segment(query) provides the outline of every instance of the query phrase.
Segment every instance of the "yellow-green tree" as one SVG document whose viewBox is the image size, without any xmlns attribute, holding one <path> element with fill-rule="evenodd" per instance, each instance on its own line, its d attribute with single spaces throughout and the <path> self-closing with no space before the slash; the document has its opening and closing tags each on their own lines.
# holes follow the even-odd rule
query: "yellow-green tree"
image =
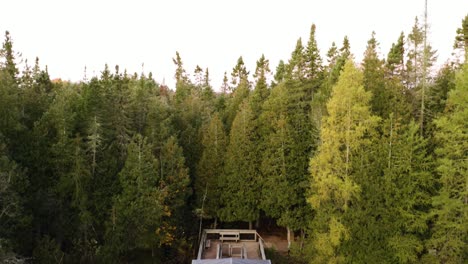
<svg viewBox="0 0 468 264">
<path fill-rule="evenodd" d="M 308 200 L 316 211 L 316 215 L 312 224 L 313 230 L 311 245 L 314 263 L 340 263 L 344 261 L 344 257 L 339 254 L 339 247 L 341 243 L 349 238 L 349 230 L 342 219 L 353 202 L 359 198 L 360 188 L 353 179 L 357 170 L 358 166 L 362 166 L 358 155 L 361 149 L 369 143 L 368 135 L 374 130 L 380 118 L 371 115 L 370 106 L 371 93 L 364 90 L 362 72 L 358 70 L 352 61 L 348 60 L 345 64 L 343 71 L 333 89 L 331 98 L 327 104 L 328 115 L 323 118 L 321 129 L 321 143 L 317 155 L 310 160 L 311 182 L 311 195 Z"/>
</svg>

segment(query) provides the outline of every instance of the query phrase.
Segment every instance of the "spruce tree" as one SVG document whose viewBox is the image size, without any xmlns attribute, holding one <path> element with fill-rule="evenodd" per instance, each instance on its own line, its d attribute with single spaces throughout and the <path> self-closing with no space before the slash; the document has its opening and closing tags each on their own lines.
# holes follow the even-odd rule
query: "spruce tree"
<svg viewBox="0 0 468 264">
<path fill-rule="evenodd" d="M 304 80 L 305 78 L 306 64 L 306 60 L 304 56 L 304 49 L 301 38 L 299 38 L 296 43 L 296 46 L 291 55 L 291 59 L 289 61 L 287 70 L 286 79 L 291 80 Z"/>
<path fill-rule="evenodd" d="M 405 51 L 404 44 L 405 46 L 404 39 L 405 37 L 403 32 L 401 32 L 401 33 L 396 44 L 392 42 L 392 46 L 389 52 L 387 57 L 386 66 L 391 76 L 400 76 L 400 78 L 403 78 L 404 70 L 404 61 Z"/>
<path fill-rule="evenodd" d="M 221 194 L 218 185 L 219 179 L 223 177 L 224 173 L 224 166 L 227 143 L 227 139 L 224 131 L 224 127 L 218 114 L 216 112 L 209 122 L 202 128 L 203 134 L 202 145 L 203 143 L 203 153 L 197 167 L 197 177 L 195 181 L 195 189 L 198 201 L 203 208 L 202 214 L 212 217 L 217 217 L 217 212 L 220 205 L 219 199 Z"/>
<path fill-rule="evenodd" d="M 161 220 L 163 213 L 163 203 L 166 194 L 161 189 L 160 182 L 162 180 L 158 174 L 158 162 L 151 152 L 152 147 L 147 142 L 145 138 L 140 135 L 136 135 L 128 146 L 128 153 L 124 168 L 119 174 L 119 181 L 122 188 L 122 192 L 115 196 L 106 234 L 107 240 L 105 251 L 112 258 L 118 257 L 121 254 L 138 248 L 143 249 L 153 249 L 158 246 L 163 237 L 156 235 L 161 225 Z"/>
<path fill-rule="evenodd" d="M 315 24 L 312 24 L 309 38 L 305 52 L 306 75 L 307 78 L 311 80 L 319 78 L 321 76 L 317 76 L 322 73 L 322 60 L 320 54 L 320 52 L 318 48 L 315 36 L 316 27 Z"/>
<path fill-rule="evenodd" d="M 221 194 L 221 207 L 219 211 L 219 216 L 222 221 L 248 221 L 252 228 L 252 222 L 256 220 L 259 216 L 259 203 L 261 184 L 256 168 L 258 164 L 256 154 L 255 142 L 253 140 L 255 131 L 254 128 L 254 114 L 248 101 L 244 101 L 241 105 L 232 125 L 229 137 L 229 143 L 227 150 L 225 164 L 225 174 L 219 179 L 219 183 Z"/>
<path fill-rule="evenodd" d="M 373 97 L 371 101 L 371 108 L 374 114 L 379 116 L 384 117 L 389 114 L 390 105 L 391 101 L 389 101 L 390 97 L 389 91 L 385 85 L 383 62 L 378 56 L 377 50 L 378 46 L 378 42 L 375 38 L 375 32 L 372 32 L 371 38 L 368 42 L 366 50 L 364 53 L 363 66 L 363 72 L 364 78 L 363 80 L 365 89 L 372 92 Z"/>
<path fill-rule="evenodd" d="M 466 188 L 468 180 L 468 166 L 466 160 L 468 145 L 468 114 L 467 110 L 468 98 L 468 64 L 465 62 L 464 66 L 457 76 L 455 88 L 449 94 L 445 114 L 435 121 L 437 128 L 435 137 L 438 144 L 435 152 L 437 156 L 437 172 L 440 176 L 439 180 L 440 188 L 437 194 L 433 199 L 433 204 L 434 208 L 432 212 L 434 219 L 434 225 L 432 229 L 432 236 L 429 240 L 429 254 L 438 261 L 436 263 L 461 263 L 468 258 L 468 231 L 466 223 L 468 222 L 468 192 Z"/>
</svg>

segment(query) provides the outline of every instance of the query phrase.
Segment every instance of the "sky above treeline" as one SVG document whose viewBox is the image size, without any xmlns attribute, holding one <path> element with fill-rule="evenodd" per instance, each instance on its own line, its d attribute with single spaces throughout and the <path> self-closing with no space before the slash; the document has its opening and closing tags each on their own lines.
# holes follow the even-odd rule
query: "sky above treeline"
<svg viewBox="0 0 468 264">
<path fill-rule="evenodd" d="M 281 58 L 287 62 L 299 36 L 306 45 L 311 24 L 315 23 L 317 27 L 316 36 L 319 48 L 324 57 L 333 40 L 340 46 L 345 35 L 349 37 L 355 60 L 360 61 L 372 31 L 376 31 L 376 37 L 380 44 L 381 55 L 386 57 L 392 43 L 397 41 L 400 32 L 409 33 L 417 15 L 422 21 L 424 12 L 424 0 L 320 0 L 257 1 L 241 0 L 232 1 L 206 0 L 193 1 L 189 0 L 155 1 L 143 0 L 122 1 L 116 0 L 82 0 L 54 1 L 16 0 L 3 2 L 0 18 L 0 31 L 10 30 L 14 43 L 14 48 L 22 53 L 22 58 L 33 64 L 35 57 L 39 56 L 42 67 L 47 65 L 51 77 L 65 80 L 78 81 L 83 80 L 85 65 L 87 69 L 87 76 L 99 75 L 106 62 L 112 70 L 116 64 L 130 73 L 152 72 L 157 82 L 164 82 L 173 89 L 175 67 L 172 61 L 176 51 L 180 53 L 186 70 L 191 75 L 197 64 L 204 68 L 209 67 L 212 86 L 218 91 L 225 70 L 229 75 L 239 56 L 243 56 L 248 69 L 253 74 L 256 60 L 263 54 L 270 60 L 270 67 L 273 72 Z M 443 64 L 451 55 L 456 29 L 461 26 L 461 21 L 468 12 L 468 0 L 428 0 L 429 42 L 438 52 L 438 65 Z"/>
</svg>

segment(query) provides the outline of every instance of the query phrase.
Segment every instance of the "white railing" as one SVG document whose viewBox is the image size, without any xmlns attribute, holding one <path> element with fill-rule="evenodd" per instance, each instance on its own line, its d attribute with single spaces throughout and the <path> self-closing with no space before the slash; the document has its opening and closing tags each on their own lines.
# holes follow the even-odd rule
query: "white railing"
<svg viewBox="0 0 468 264">
<path fill-rule="evenodd" d="M 206 232 L 203 232 L 202 236 L 199 242 L 199 249 L 197 257 L 197 260 L 201 260 L 203 252 L 203 250 L 205 246 L 206 236 L 207 236 Z"/>
<path fill-rule="evenodd" d="M 225 236 L 225 234 L 229 235 L 236 234 L 236 238 L 240 241 L 254 241 L 259 243 L 259 249 L 262 260 L 266 260 L 265 249 L 264 251 L 265 242 L 263 238 L 254 230 L 244 229 L 205 229 L 203 232 L 202 240 L 200 243 L 200 247 L 199 252 L 198 259 L 201 259 L 201 256 L 207 235 L 208 234 L 216 234 L 220 235 L 221 240 L 223 237 L 224 239 L 228 238 L 230 240 L 234 239 L 234 236 L 229 238 Z M 222 250 L 221 246 L 219 243 L 217 250 L 217 258 L 221 258 Z M 240 235 L 244 234 L 249 235 L 253 235 L 252 239 L 245 238 L 241 239 Z"/>
</svg>

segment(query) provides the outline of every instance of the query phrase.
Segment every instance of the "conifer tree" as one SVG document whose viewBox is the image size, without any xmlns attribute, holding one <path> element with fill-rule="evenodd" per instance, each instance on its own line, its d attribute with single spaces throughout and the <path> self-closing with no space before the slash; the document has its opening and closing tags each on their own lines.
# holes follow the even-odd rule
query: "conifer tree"
<svg viewBox="0 0 468 264">
<path fill-rule="evenodd" d="M 244 101 L 241 105 L 232 125 L 229 137 L 229 144 L 227 148 L 224 177 L 220 178 L 221 202 L 221 208 L 219 211 L 219 218 L 224 221 L 248 221 L 252 228 L 252 221 L 258 220 L 259 212 L 259 203 L 261 183 L 256 168 L 258 164 L 256 155 L 255 142 L 253 141 L 254 133 L 254 115 L 248 101 Z"/>
<path fill-rule="evenodd" d="M 198 199 L 204 206 L 202 214 L 212 217 L 217 217 L 217 212 L 219 208 L 219 204 L 220 194 L 218 185 L 219 179 L 223 177 L 224 171 L 225 151 L 226 153 L 227 141 L 226 136 L 224 131 L 224 127 L 218 114 L 216 112 L 208 124 L 207 123 L 203 129 L 203 137 L 202 141 L 203 147 L 203 153 L 197 167 L 197 177 L 195 183 L 195 188 Z"/>
<path fill-rule="evenodd" d="M 235 67 L 233 69 L 231 74 L 232 78 L 232 83 L 234 86 L 239 85 L 244 82 L 247 82 L 247 80 L 249 73 L 246 68 L 243 60 L 242 56 L 240 56 L 237 61 L 237 63 Z"/>
<path fill-rule="evenodd" d="M 276 69 L 276 71 L 274 75 L 274 80 L 275 78 L 276 83 L 279 83 L 283 81 L 285 77 L 287 69 L 287 65 L 285 64 L 283 60 L 280 60 L 280 61 Z"/>
<path fill-rule="evenodd" d="M 291 59 L 289 61 L 287 71 L 286 78 L 290 80 L 294 79 L 295 80 L 305 80 L 306 63 L 304 55 L 304 49 L 301 38 L 299 38 L 296 43 L 296 46 L 291 55 Z"/>
<path fill-rule="evenodd" d="M 13 49 L 13 44 L 9 31 L 5 31 L 5 39 L 3 43 L 3 44 L 1 52 L 3 58 L 4 56 L 5 62 L 4 69 L 10 77 L 15 81 L 19 73 L 15 60 L 16 60 L 15 55 L 16 55 Z"/>
<path fill-rule="evenodd" d="M 437 171 L 440 176 L 439 180 L 440 188 L 437 195 L 433 199 L 433 204 L 434 208 L 432 212 L 434 219 L 434 225 L 432 231 L 432 236 L 429 241 L 430 254 L 435 258 L 437 263 L 461 263 L 468 258 L 468 231 L 466 223 L 468 222 L 468 192 L 466 187 L 468 180 L 468 166 L 466 160 L 468 145 L 468 114 L 467 110 L 468 98 L 468 64 L 465 62 L 464 66 L 457 76 L 455 88 L 449 94 L 446 109 L 446 113 L 435 121 L 437 127 L 436 134 L 436 138 L 438 145 L 435 152 L 437 156 Z"/>
<path fill-rule="evenodd" d="M 311 212 L 310 208 L 306 201 L 305 195 L 308 184 L 308 179 L 303 177 L 306 174 L 309 146 L 311 139 L 300 135 L 306 131 L 300 131 L 295 121 L 308 122 L 303 119 L 297 119 L 300 115 L 295 112 L 301 111 L 295 105 L 294 101 L 289 101 L 288 92 L 288 82 L 282 82 L 272 89 L 272 93 L 264 105 L 260 120 L 263 125 L 263 138 L 264 148 L 260 154 L 262 158 L 261 168 L 262 178 L 262 192 L 261 207 L 267 215 L 276 219 L 278 224 L 287 228 L 288 234 L 288 247 L 292 241 L 292 231 L 304 229 L 307 222 L 307 217 Z"/>
<path fill-rule="evenodd" d="M 227 132 L 229 132 L 232 124 L 241 105 L 245 99 L 249 96 L 250 92 L 250 84 L 248 80 L 248 76 L 249 72 L 246 68 L 243 61 L 242 56 L 238 60 L 236 65 L 231 73 L 232 77 L 232 84 L 235 85 L 232 90 L 232 93 L 227 103 L 226 111 L 225 116 L 225 123 L 227 128 Z"/>
<path fill-rule="evenodd" d="M 389 249 L 393 256 L 393 259 L 401 263 L 413 263 L 419 259 L 424 249 L 424 236 L 428 228 L 426 221 L 431 202 L 431 197 L 434 184 L 432 176 L 430 172 L 432 162 L 426 150 L 427 146 L 427 141 L 420 135 L 418 127 L 414 121 L 405 126 L 399 126 L 398 122 L 393 122 L 392 133 L 387 140 L 389 143 L 384 153 L 388 153 L 387 166 L 384 171 L 385 187 L 384 194 L 391 198 L 383 205 L 388 212 L 384 216 L 389 224 L 388 228 L 392 228 L 392 234 L 387 237 L 388 241 Z"/>
<path fill-rule="evenodd" d="M 153 249 L 158 246 L 161 240 L 161 236 L 154 235 L 160 226 L 163 212 L 163 202 L 166 197 L 160 188 L 160 183 L 161 179 L 158 173 L 158 162 L 151 152 L 152 147 L 147 142 L 145 138 L 140 135 L 136 135 L 128 146 L 128 153 L 124 168 L 119 174 L 119 181 L 122 187 L 122 192 L 115 197 L 109 222 L 106 236 L 108 241 L 106 246 L 111 258 L 117 257 L 121 254 L 137 248 L 144 249 Z"/>
<path fill-rule="evenodd" d="M 404 44 L 405 46 L 404 39 L 405 37 L 403 32 L 401 32 L 401 33 L 396 44 L 392 42 L 392 46 L 388 54 L 387 59 L 386 66 L 391 76 L 400 76 L 400 78 L 402 78 L 404 73 L 404 61 L 405 51 Z"/>
<path fill-rule="evenodd" d="M 377 50 L 378 46 L 378 42 L 375 38 L 375 32 L 372 32 L 371 38 L 368 42 L 367 48 L 364 53 L 363 66 L 364 67 L 363 72 L 364 77 L 363 82 L 364 86 L 367 91 L 371 91 L 373 95 L 371 102 L 371 108 L 374 114 L 381 116 L 387 115 L 389 111 L 388 110 L 391 106 L 387 104 L 391 103 L 389 100 L 389 96 L 387 88 L 385 87 L 384 76 L 383 62 L 378 56 Z"/>
<path fill-rule="evenodd" d="M 365 91 L 362 85 L 363 78 L 362 74 L 354 65 L 353 61 L 349 60 L 345 64 L 343 72 L 333 90 L 332 96 L 327 104 L 328 116 L 324 117 L 321 129 L 321 137 L 322 143 L 319 147 L 318 153 L 310 162 L 312 196 L 308 199 L 316 213 L 313 223 L 312 247 L 314 252 L 313 260 L 322 263 L 334 263 L 344 261 L 344 257 L 339 252 L 339 248 L 342 242 L 348 240 L 350 232 L 343 218 L 354 201 L 358 199 L 361 187 L 355 182 L 354 175 L 356 168 L 360 165 L 359 158 L 356 154 L 368 141 L 366 134 L 374 130 L 379 118 L 372 116 L 369 107 L 371 93 Z"/>
<path fill-rule="evenodd" d="M 305 52 L 306 75 L 307 78 L 311 80 L 311 79 L 315 79 L 319 77 L 318 75 L 321 74 L 322 70 L 322 60 L 320 54 L 320 52 L 318 48 L 315 36 L 316 27 L 315 24 L 312 24 L 309 38 Z"/>
<path fill-rule="evenodd" d="M 454 47 L 455 50 L 460 50 L 461 52 L 460 56 L 463 58 L 468 52 L 468 15 L 466 15 L 464 19 L 462 21 L 462 25 L 461 27 L 457 29 L 456 33 L 457 33 L 455 40 Z"/>
<path fill-rule="evenodd" d="M 270 72 L 269 65 L 269 60 L 262 54 L 261 58 L 257 61 L 257 65 L 254 77 L 256 80 L 256 84 L 250 100 L 252 105 L 252 109 L 257 117 L 260 115 L 261 107 L 264 101 L 269 96 L 269 90 L 267 84 L 267 77 Z"/>
</svg>

